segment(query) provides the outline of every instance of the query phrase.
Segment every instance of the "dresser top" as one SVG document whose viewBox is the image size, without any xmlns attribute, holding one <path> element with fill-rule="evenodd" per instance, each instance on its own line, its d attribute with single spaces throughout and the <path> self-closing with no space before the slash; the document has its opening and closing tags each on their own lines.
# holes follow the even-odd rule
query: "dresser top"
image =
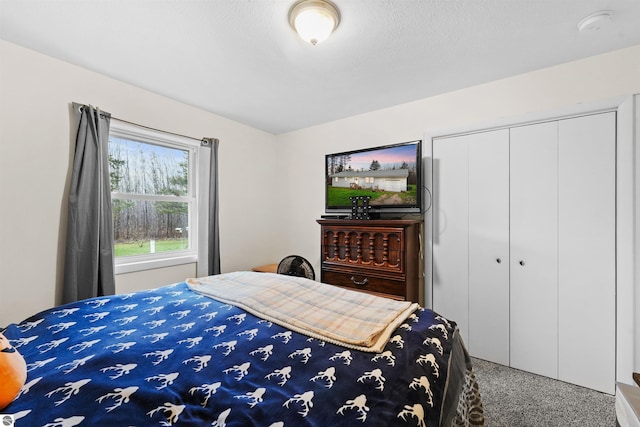
<svg viewBox="0 0 640 427">
<path fill-rule="evenodd" d="M 379 219 L 363 220 L 341 219 L 318 219 L 317 222 L 322 225 L 336 225 L 359 226 L 408 226 L 422 223 L 422 219 Z"/>
</svg>

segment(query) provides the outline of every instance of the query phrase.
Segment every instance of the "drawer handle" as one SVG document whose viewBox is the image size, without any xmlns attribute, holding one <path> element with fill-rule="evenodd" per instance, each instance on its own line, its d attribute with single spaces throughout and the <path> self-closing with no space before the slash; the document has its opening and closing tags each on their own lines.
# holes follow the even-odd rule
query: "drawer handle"
<svg viewBox="0 0 640 427">
<path fill-rule="evenodd" d="M 353 283 L 358 286 L 366 286 L 366 285 L 368 282 L 368 278 L 363 278 L 365 279 L 361 281 L 357 281 L 354 276 L 350 276 L 352 277 L 350 278 Z"/>
</svg>

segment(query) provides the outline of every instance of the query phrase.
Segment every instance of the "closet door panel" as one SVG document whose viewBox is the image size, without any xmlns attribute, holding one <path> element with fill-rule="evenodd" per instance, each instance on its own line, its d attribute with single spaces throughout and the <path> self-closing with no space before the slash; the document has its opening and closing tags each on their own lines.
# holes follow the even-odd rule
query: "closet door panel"
<svg viewBox="0 0 640 427">
<path fill-rule="evenodd" d="M 468 137 L 469 169 L 469 340 L 467 341 L 470 355 L 505 365 L 509 365 L 509 129 L 495 131 L 473 134 Z"/>
<path fill-rule="evenodd" d="M 436 312 L 457 322 L 463 339 L 467 343 L 469 326 L 468 317 L 468 163 L 467 136 L 460 136 L 433 141 L 433 184 L 434 206 L 433 265 L 433 305 Z"/>
<path fill-rule="evenodd" d="M 557 176 L 558 172 L 557 157 L 557 122 L 553 122 L 512 128 L 510 132 L 510 205 L 511 212 L 510 307 L 510 352 L 511 366 L 557 379 L 558 326 L 557 268 L 558 205 Z"/>
<path fill-rule="evenodd" d="M 563 120 L 559 122 L 559 285 L 559 379 L 612 394 L 615 392 L 615 112 Z"/>
</svg>

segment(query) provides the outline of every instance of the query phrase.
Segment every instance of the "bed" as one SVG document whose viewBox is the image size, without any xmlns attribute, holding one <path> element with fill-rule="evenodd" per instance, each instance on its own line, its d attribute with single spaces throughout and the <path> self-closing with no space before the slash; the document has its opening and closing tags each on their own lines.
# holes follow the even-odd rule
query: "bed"
<svg viewBox="0 0 640 427">
<path fill-rule="evenodd" d="M 27 362 L 27 379 L 18 396 L 2 413 L 13 416 L 16 426 L 69 427 L 79 425 L 94 426 L 211 425 L 216 427 L 249 426 L 467 426 L 484 424 L 481 400 L 469 358 L 453 321 L 408 302 L 398 302 L 315 282 L 307 279 L 268 273 L 234 272 L 128 294 L 94 298 L 49 309 L 9 326 L 2 331 Z"/>
</svg>

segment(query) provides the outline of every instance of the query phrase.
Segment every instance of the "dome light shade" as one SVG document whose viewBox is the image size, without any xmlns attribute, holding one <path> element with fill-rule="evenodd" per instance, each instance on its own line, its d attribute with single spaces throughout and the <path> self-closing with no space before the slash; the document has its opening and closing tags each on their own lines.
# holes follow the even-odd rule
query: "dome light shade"
<svg viewBox="0 0 640 427">
<path fill-rule="evenodd" d="M 313 45 L 319 43 L 328 38 L 338 25 L 340 19 L 339 12 L 335 5 L 325 0 L 303 0 L 293 5 L 289 13 L 289 20 L 290 24 L 296 31 L 302 39 Z"/>
</svg>

